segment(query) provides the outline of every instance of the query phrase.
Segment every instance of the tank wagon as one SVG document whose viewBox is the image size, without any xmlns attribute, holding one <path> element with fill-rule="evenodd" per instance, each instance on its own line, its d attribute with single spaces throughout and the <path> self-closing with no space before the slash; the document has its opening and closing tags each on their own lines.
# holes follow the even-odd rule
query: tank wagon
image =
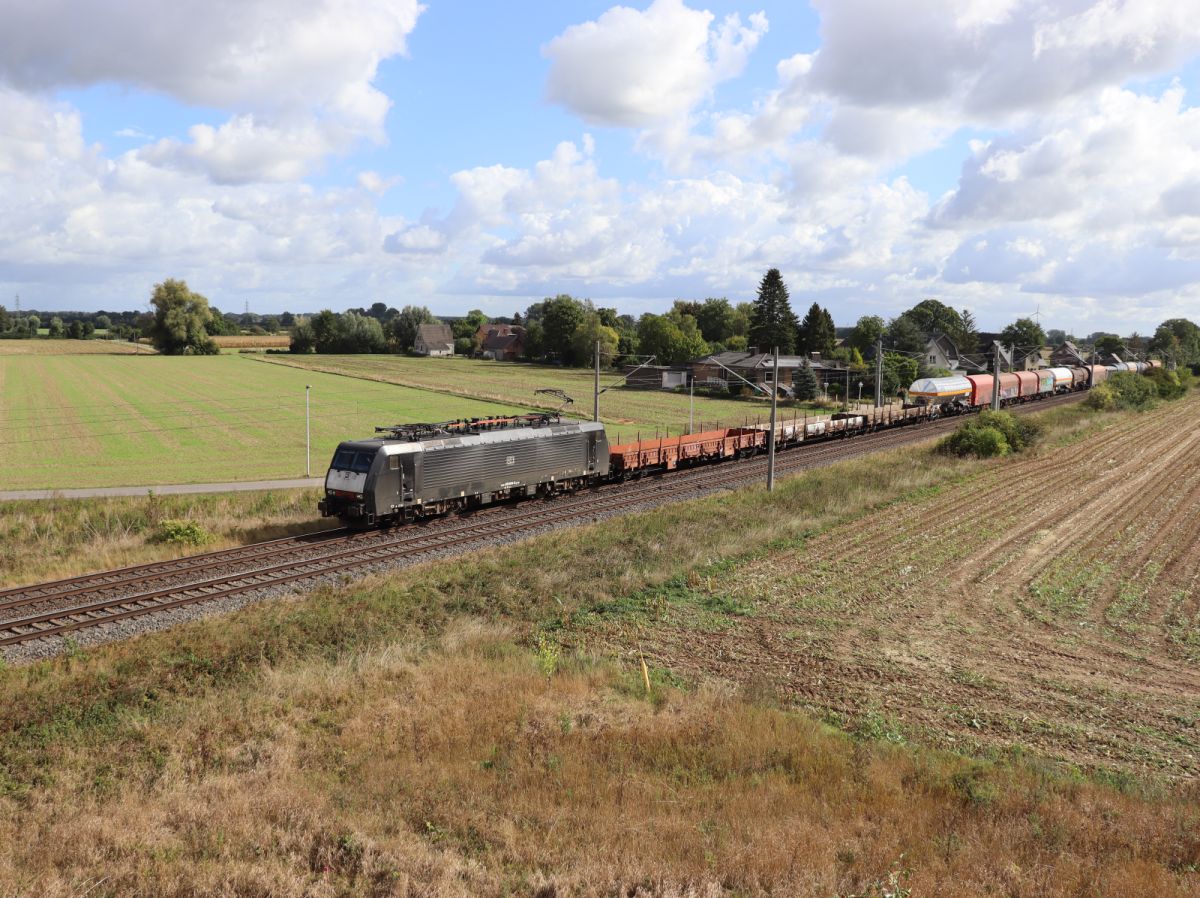
<svg viewBox="0 0 1200 898">
<path fill-rule="evenodd" d="M 1052 395 L 1085 390 L 1107 378 L 1116 367 L 1093 366 L 1089 367 L 1059 367 L 999 374 L 999 399 L 1002 406 L 1031 401 Z M 919 379 L 910 386 L 908 393 L 915 406 L 930 409 L 937 414 L 959 414 L 991 405 L 995 374 L 974 374 Z"/>
<path fill-rule="evenodd" d="M 323 516 L 336 516 L 351 524 L 363 526 L 394 523 L 488 504 L 502 499 L 567 492 L 608 475 L 610 459 L 604 426 L 598 422 L 562 421 L 553 415 L 524 415 L 511 417 L 377 428 L 378 437 L 339 444 L 325 478 L 325 497 L 318 505 Z"/>
</svg>

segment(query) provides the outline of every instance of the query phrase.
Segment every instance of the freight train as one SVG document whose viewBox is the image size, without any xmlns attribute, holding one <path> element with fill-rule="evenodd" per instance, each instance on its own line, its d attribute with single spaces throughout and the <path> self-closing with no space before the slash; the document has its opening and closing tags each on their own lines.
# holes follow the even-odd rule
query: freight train
<svg viewBox="0 0 1200 898">
<path fill-rule="evenodd" d="M 1112 373 L 1119 371 L 1142 372 L 1149 368 L 1162 365 L 1156 361 L 1151 363 L 1139 362 L 1102 366 L 1055 367 L 999 374 L 999 402 L 1004 406 L 1036 400 L 1051 395 L 1086 390 L 1103 381 Z M 973 375 L 926 378 L 914 382 L 907 392 L 914 406 L 930 408 L 941 414 L 957 414 L 988 406 L 992 403 L 996 377 L 990 373 Z"/>
<path fill-rule="evenodd" d="M 337 448 L 325 478 L 325 495 L 318 505 L 323 516 L 337 516 L 350 527 L 385 526 L 518 498 L 564 494 L 585 487 L 766 451 L 769 426 L 726 428 L 673 437 L 663 436 L 610 446 L 602 423 L 564 420 L 555 414 L 530 414 L 377 428 L 373 438 L 343 442 Z M 919 379 L 908 391 L 914 402 L 902 409 L 876 409 L 870 415 L 845 413 L 812 420 L 795 412 L 777 425 L 776 444 L 779 448 L 921 422 L 949 414 L 963 413 L 991 404 L 992 375 Z M 1056 368 L 1000 375 L 1000 400 L 1005 405 L 1088 388 L 1106 378 L 1117 366 L 1084 368 Z M 1121 369 L 1142 370 L 1131 363 Z"/>
</svg>

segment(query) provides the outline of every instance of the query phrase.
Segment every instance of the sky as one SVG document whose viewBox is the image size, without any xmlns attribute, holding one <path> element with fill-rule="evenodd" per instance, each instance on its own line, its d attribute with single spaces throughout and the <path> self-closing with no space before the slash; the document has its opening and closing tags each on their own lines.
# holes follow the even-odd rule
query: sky
<svg viewBox="0 0 1200 898">
<path fill-rule="evenodd" d="M 780 268 L 799 313 L 815 300 L 845 326 L 867 313 L 891 317 L 928 296 L 973 312 L 981 329 L 998 329 L 1021 315 L 1082 335 L 1097 330 L 1150 333 L 1163 319 L 1200 314 L 1200 0 L 782 0 L 636 3 L 433 0 L 39 0 L 0 0 L 0 304 L 45 310 L 142 309 L 158 280 L 179 277 L 225 311 L 281 312 L 419 303 L 439 314 L 510 314 L 546 296 L 567 293 L 628 312 L 665 311 L 676 298 L 751 300 L 766 269 Z"/>
</svg>

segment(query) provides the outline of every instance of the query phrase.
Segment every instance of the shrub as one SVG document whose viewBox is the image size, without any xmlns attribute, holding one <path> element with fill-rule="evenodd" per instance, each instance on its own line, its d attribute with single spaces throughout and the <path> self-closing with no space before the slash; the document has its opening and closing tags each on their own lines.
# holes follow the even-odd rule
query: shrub
<svg viewBox="0 0 1200 898">
<path fill-rule="evenodd" d="M 1183 385 L 1179 376 L 1176 372 L 1162 368 L 1154 368 L 1146 371 L 1145 375 L 1155 386 L 1160 398 L 1170 400 L 1179 398 L 1186 392 L 1187 387 Z"/>
<path fill-rule="evenodd" d="M 199 524 L 191 520 L 170 519 L 162 521 L 156 535 L 156 540 L 163 543 L 196 546 L 202 545 L 211 538 L 207 531 Z"/>
<path fill-rule="evenodd" d="M 1100 383 L 1090 389 L 1088 396 L 1085 402 L 1086 406 L 1095 410 L 1106 411 L 1113 410 L 1116 406 L 1116 396 L 1112 388 L 1105 383 Z"/>
<path fill-rule="evenodd" d="M 1017 417 L 1009 412 L 985 410 L 976 417 L 965 422 L 956 431 L 939 444 L 939 449 L 948 454 L 961 456 L 992 457 L 1020 451 L 1033 445 L 1043 434 L 1045 429 L 1042 424 L 1027 417 Z"/>
<path fill-rule="evenodd" d="M 1143 410 L 1152 407 L 1158 398 L 1159 390 L 1151 379 L 1141 374 L 1130 371 L 1119 371 L 1110 376 L 1106 382 L 1114 393 L 1117 406 L 1124 409 Z"/>
<path fill-rule="evenodd" d="M 995 426 L 985 425 L 975 419 L 965 423 L 956 431 L 938 444 L 939 451 L 962 457 L 973 456 L 984 458 L 1007 455 L 1011 448 L 1003 432 Z"/>
<path fill-rule="evenodd" d="M 1009 412 L 986 410 L 981 412 L 974 423 L 981 427 L 989 427 L 994 428 L 1003 434 L 1006 442 L 1012 451 L 1019 451 L 1024 448 L 1026 444 L 1020 427 L 1015 416 Z"/>
</svg>

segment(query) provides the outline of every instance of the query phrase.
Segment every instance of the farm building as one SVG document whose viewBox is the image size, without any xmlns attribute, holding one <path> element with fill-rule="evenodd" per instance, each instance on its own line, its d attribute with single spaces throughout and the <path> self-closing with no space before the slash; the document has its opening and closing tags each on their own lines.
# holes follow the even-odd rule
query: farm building
<svg viewBox="0 0 1200 898">
<path fill-rule="evenodd" d="M 454 339 L 450 326 L 443 324 L 424 324 L 419 327 L 413 350 L 415 354 L 427 356 L 450 356 L 454 354 Z"/>
<path fill-rule="evenodd" d="M 724 386 L 742 384 L 740 378 L 760 386 L 769 385 L 773 375 L 773 358 L 771 353 L 727 351 L 694 360 L 687 364 L 697 386 Z M 796 355 L 781 355 L 779 359 L 779 386 L 791 391 L 795 373 L 801 366 L 808 365 L 815 375 L 819 389 L 827 385 L 844 385 L 847 367 L 843 361 L 822 360 L 819 353 L 812 353 L 808 357 Z"/>
<path fill-rule="evenodd" d="M 521 325 L 499 324 L 485 324 L 480 327 L 475 338 L 482 358 L 506 361 L 512 361 L 523 355 L 525 330 Z"/>
<path fill-rule="evenodd" d="M 941 368 L 954 372 L 958 371 L 977 372 L 988 370 L 988 366 L 980 354 L 961 353 L 953 340 L 944 334 L 939 333 L 928 339 L 925 349 L 925 364 L 932 368 Z"/>
</svg>

